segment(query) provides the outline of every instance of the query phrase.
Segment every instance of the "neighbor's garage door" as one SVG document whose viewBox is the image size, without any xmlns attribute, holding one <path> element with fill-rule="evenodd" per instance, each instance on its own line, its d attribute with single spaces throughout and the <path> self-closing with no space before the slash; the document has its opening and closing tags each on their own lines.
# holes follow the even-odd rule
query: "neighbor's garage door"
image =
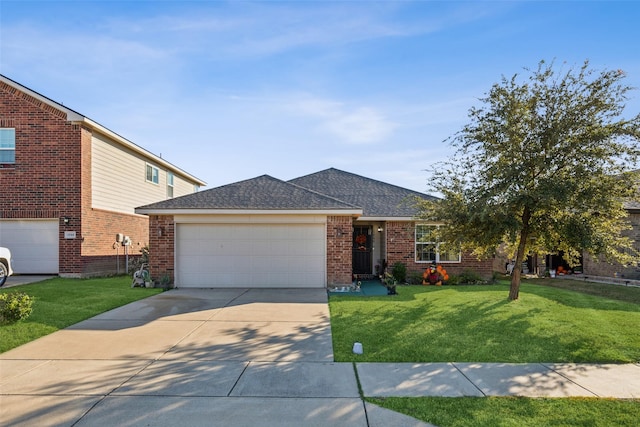
<svg viewBox="0 0 640 427">
<path fill-rule="evenodd" d="M 8 247 L 12 254 L 12 266 L 15 274 L 57 274 L 59 270 L 59 238 L 58 220 L 0 220 L 0 246 Z"/>
<path fill-rule="evenodd" d="M 176 287 L 324 287 L 326 275 L 325 246 L 325 224 L 178 224 L 176 238 Z"/>
</svg>

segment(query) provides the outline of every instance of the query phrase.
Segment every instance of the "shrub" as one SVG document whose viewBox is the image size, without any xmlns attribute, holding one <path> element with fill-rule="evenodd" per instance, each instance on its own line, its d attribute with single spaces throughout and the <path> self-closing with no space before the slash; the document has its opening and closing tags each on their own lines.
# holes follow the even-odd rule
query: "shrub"
<svg viewBox="0 0 640 427">
<path fill-rule="evenodd" d="M 22 292 L 13 292 L 11 293 L 4 293 L 0 294 L 0 323 L 13 323 L 28 318 L 32 312 L 33 298 Z"/>
<path fill-rule="evenodd" d="M 423 280 L 423 276 L 421 272 L 411 271 L 410 271 L 407 276 L 407 283 L 413 285 L 421 285 Z"/>
<path fill-rule="evenodd" d="M 397 262 L 393 264 L 392 269 L 392 274 L 397 283 L 404 283 L 406 282 L 407 274 L 407 269 L 406 265 L 401 262 Z"/>
<path fill-rule="evenodd" d="M 481 276 L 473 271 L 469 270 L 464 270 L 458 275 L 450 277 L 450 278 L 447 284 L 454 285 L 481 285 L 487 283 Z"/>
</svg>

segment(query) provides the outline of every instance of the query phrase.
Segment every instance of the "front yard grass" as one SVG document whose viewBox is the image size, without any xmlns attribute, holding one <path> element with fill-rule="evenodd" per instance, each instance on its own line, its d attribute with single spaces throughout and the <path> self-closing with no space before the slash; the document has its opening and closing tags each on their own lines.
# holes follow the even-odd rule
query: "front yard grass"
<svg viewBox="0 0 640 427">
<path fill-rule="evenodd" d="M 30 317 L 16 323 L 0 326 L 0 353 L 11 349 L 104 312 L 163 291 L 162 289 L 150 288 L 131 288 L 131 278 L 126 275 L 117 277 L 85 279 L 75 279 L 53 278 L 40 282 L 9 288 L 2 288 L 0 292 L 4 293 L 13 292 L 24 292 L 34 298 L 33 311 Z"/>
<path fill-rule="evenodd" d="M 403 286 L 397 288 L 399 295 L 379 297 L 331 296 L 329 300 L 335 361 L 377 362 L 513 362 L 638 363 L 640 359 L 640 288 L 562 280 L 536 279 L 522 283 L 519 301 L 508 302 L 508 282 L 488 286 L 442 287 Z M 364 397 L 367 401 L 441 427 L 603 426 L 636 426 L 640 415 L 640 399 L 624 400 L 587 398 L 538 399 L 514 397 L 472 397 L 450 398 L 440 397 L 378 398 Z M 356 355 L 351 352 L 355 341 L 363 343 L 364 354 Z"/>
<path fill-rule="evenodd" d="M 568 280 L 537 280 L 522 284 L 519 302 L 507 302 L 508 284 L 468 287 L 430 287 L 414 286 L 398 287 L 399 295 L 378 297 L 331 296 L 329 302 L 336 361 L 415 362 L 606 362 L 623 363 L 640 362 L 640 288 L 585 283 Z M 442 398 L 438 397 L 392 398 L 364 398 L 368 401 L 442 427 L 496 427 L 556 425 L 561 426 L 635 426 L 640 418 L 640 400 L 588 399 L 546 399 L 487 397 Z M 27 319 L 14 324 L 0 326 L 0 353 L 119 306 L 159 293 L 160 289 L 131 288 L 129 276 L 91 279 L 54 279 L 15 288 L 0 289 L 0 292 L 25 292 L 35 298 L 33 314 Z M 355 356 L 351 352 L 354 341 L 363 342 L 364 354 Z"/>
<path fill-rule="evenodd" d="M 508 301 L 508 283 L 482 286 L 408 286 L 398 287 L 398 296 L 367 297 L 338 295 L 329 297 L 335 361 L 382 362 L 498 362 L 521 363 L 527 362 L 634 363 L 640 361 L 640 304 L 635 300 L 640 294 L 640 288 L 620 288 L 629 296 L 623 302 L 624 294 L 613 299 L 571 290 L 522 282 L 519 301 Z M 363 343 L 364 354 L 356 355 L 352 353 L 353 342 Z M 599 288 L 616 286 L 593 284 Z"/>
</svg>

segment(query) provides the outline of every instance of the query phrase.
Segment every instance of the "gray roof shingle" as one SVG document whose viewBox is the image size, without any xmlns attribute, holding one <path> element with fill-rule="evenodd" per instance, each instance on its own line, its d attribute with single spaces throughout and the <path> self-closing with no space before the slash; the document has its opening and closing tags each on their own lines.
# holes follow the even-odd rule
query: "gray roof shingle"
<svg viewBox="0 0 640 427">
<path fill-rule="evenodd" d="M 334 198 L 267 175 L 263 175 L 258 177 L 242 181 L 147 205 L 137 208 L 137 210 L 212 209 L 247 210 L 352 210 L 360 208 L 345 202 Z"/>
<path fill-rule="evenodd" d="M 301 177 L 293 179 L 288 182 L 322 193 L 356 206 L 363 208 L 363 217 L 413 217 L 417 212 L 413 202 L 417 198 L 432 200 L 437 199 L 432 196 L 347 172 L 333 168 Z"/>
<path fill-rule="evenodd" d="M 640 201 L 629 201 L 624 203 L 624 207 L 629 211 L 637 212 L 640 211 Z"/>
</svg>

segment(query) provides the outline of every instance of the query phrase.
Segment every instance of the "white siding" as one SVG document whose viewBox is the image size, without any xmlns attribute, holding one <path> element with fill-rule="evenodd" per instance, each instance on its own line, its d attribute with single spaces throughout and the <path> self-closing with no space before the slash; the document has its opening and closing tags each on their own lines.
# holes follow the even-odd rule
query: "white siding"
<svg viewBox="0 0 640 427">
<path fill-rule="evenodd" d="M 165 169 L 142 156 L 111 141 L 101 135 L 94 134 L 92 140 L 92 207 L 95 208 L 128 213 L 134 213 L 134 208 L 147 204 L 165 200 L 167 196 L 167 174 Z M 193 184 L 174 172 L 174 197 L 192 193 L 194 188 Z M 157 184 L 146 181 L 146 167 L 147 163 L 159 169 L 159 183 Z"/>
<path fill-rule="evenodd" d="M 174 197 L 182 196 L 183 195 L 190 194 L 194 192 L 194 183 L 189 181 L 185 180 L 178 175 L 174 174 Z"/>
</svg>

